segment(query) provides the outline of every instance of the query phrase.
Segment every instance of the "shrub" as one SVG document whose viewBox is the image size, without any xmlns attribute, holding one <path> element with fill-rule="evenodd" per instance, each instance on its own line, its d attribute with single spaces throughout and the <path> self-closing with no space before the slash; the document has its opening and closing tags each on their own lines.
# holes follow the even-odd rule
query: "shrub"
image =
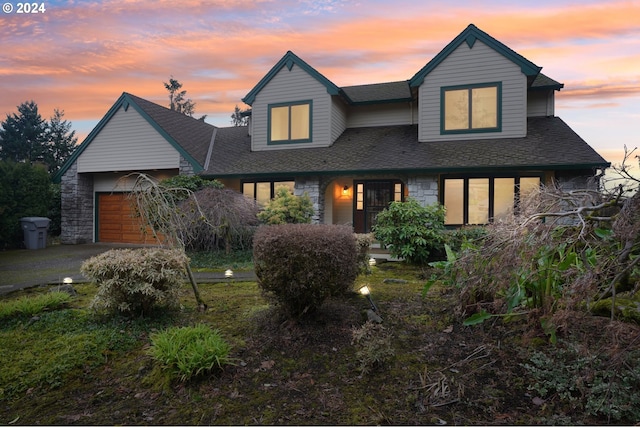
<svg viewBox="0 0 640 427">
<path fill-rule="evenodd" d="M 194 193 L 192 197 L 181 202 L 178 207 L 182 216 L 178 232 L 187 249 L 194 251 L 207 251 L 223 249 L 230 253 L 232 249 L 247 249 L 251 247 L 253 235 L 259 223 L 257 216 L 259 209 L 256 203 L 239 192 L 229 189 L 212 187 L 203 188 Z"/>
<path fill-rule="evenodd" d="M 424 265 L 430 260 L 430 256 L 433 252 L 442 248 L 444 236 L 444 208 L 438 204 L 422 206 L 414 199 L 409 198 L 404 202 L 392 202 L 389 207 L 377 215 L 373 231 L 375 238 L 387 247 L 392 255 L 399 258 L 403 258 L 408 262 L 412 264 Z"/>
<path fill-rule="evenodd" d="M 20 218 L 24 217 L 37 216 L 45 217 L 48 213 L 49 206 L 52 198 L 50 179 L 45 167 L 8 161 L 0 161 L 0 249 L 16 248 L 22 245 L 24 234 L 20 224 Z"/>
<path fill-rule="evenodd" d="M 371 244 L 373 241 L 373 236 L 371 233 L 363 234 L 357 233 L 353 235 L 356 239 L 356 243 L 358 254 L 357 261 L 359 268 L 359 274 L 369 274 L 371 270 L 369 263 L 369 253 Z"/>
<path fill-rule="evenodd" d="M 356 346 L 356 359 L 360 362 L 359 369 L 362 375 L 367 374 L 374 368 L 379 368 L 390 360 L 395 354 L 391 341 L 392 335 L 383 325 L 370 321 L 366 321 L 361 327 L 352 329 L 352 344 Z"/>
<path fill-rule="evenodd" d="M 178 306 L 179 289 L 183 282 L 185 269 L 188 259 L 182 251 L 157 248 L 146 248 L 142 249 L 118 249 L 107 251 L 84 262 L 81 267 L 81 272 L 100 286 L 91 304 L 91 308 L 98 311 L 118 312 L 131 315 L 147 315 L 157 306 L 174 307 Z"/>
<path fill-rule="evenodd" d="M 223 339 L 218 330 L 213 330 L 203 324 L 190 327 L 175 327 L 159 332 L 151 334 L 150 338 L 152 343 L 149 353 L 168 370 L 171 376 L 179 377 L 181 381 L 186 381 L 203 373 L 210 371 L 216 366 L 220 368 L 231 361 L 229 357 L 230 345 Z"/>
<path fill-rule="evenodd" d="M 272 225 L 279 224 L 310 223 L 314 212 L 312 203 L 307 193 L 302 196 L 296 196 L 290 193 L 289 189 L 285 186 L 277 187 L 275 196 L 258 215 L 258 219 L 263 223 Z"/>
<path fill-rule="evenodd" d="M 342 295 L 351 290 L 358 273 L 356 244 L 351 227 L 334 225 L 286 224 L 260 227 L 254 238 L 254 267 L 261 288 L 270 295 L 291 315 L 299 315 L 316 310 L 328 297 Z"/>
</svg>

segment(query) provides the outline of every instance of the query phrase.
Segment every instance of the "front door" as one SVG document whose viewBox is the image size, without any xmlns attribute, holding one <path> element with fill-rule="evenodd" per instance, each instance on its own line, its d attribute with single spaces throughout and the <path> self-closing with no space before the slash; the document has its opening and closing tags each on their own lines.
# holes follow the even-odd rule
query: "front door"
<svg viewBox="0 0 640 427">
<path fill-rule="evenodd" d="M 357 233 L 369 233 L 375 223 L 377 215 L 388 206 L 391 201 L 403 201 L 403 196 L 402 184 L 400 181 L 380 180 L 369 180 L 365 181 L 354 181 L 354 231 Z"/>
</svg>

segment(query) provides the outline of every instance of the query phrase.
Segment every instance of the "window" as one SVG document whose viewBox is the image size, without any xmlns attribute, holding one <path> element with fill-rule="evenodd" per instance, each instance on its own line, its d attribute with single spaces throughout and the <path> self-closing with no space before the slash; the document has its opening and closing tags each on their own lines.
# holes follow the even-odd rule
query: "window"
<svg viewBox="0 0 640 427">
<path fill-rule="evenodd" d="M 442 202 L 446 209 L 445 218 L 445 225 L 485 224 L 510 214 L 517 208 L 517 201 L 531 193 L 535 189 L 539 187 L 541 180 L 539 176 L 533 177 L 458 177 L 444 178 L 442 184 Z"/>
<path fill-rule="evenodd" d="M 260 206 L 264 206 L 275 196 L 275 192 L 278 187 L 285 186 L 293 193 L 294 187 L 294 181 L 268 181 L 258 182 L 248 181 L 242 183 L 242 193 L 246 196 L 256 200 Z"/>
<path fill-rule="evenodd" d="M 284 104 L 273 104 L 268 106 L 269 118 L 269 144 L 311 142 L 311 109 L 312 101 L 303 101 L 300 102 Z"/>
<path fill-rule="evenodd" d="M 501 83 L 490 83 L 481 85 L 446 87 L 441 88 L 441 133 L 491 132 L 501 131 Z"/>
</svg>

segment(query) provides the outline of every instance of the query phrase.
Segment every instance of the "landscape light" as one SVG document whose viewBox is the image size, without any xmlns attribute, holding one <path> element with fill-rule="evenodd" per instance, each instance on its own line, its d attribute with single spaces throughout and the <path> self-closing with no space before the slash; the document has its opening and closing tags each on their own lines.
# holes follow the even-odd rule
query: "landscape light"
<svg viewBox="0 0 640 427">
<path fill-rule="evenodd" d="M 233 278 L 234 274 L 232 270 L 231 269 L 227 269 L 225 272 L 225 278 L 229 279 L 232 278 Z"/>
<path fill-rule="evenodd" d="M 63 283 L 66 284 L 71 284 L 73 283 L 73 279 L 70 277 L 66 277 L 63 279 Z"/>
<path fill-rule="evenodd" d="M 372 257 L 371 257 L 368 262 L 370 266 L 375 266 L 376 264 L 376 260 Z"/>
<path fill-rule="evenodd" d="M 370 304 L 373 311 L 377 313 L 378 311 L 377 307 L 373 301 L 370 294 L 370 289 L 365 285 L 358 290 L 361 294 L 366 296 Z"/>
</svg>

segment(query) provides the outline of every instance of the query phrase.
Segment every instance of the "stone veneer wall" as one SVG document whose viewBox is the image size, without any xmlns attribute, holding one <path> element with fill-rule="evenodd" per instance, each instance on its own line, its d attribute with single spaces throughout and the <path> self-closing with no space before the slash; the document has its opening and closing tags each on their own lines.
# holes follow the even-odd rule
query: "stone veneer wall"
<svg viewBox="0 0 640 427">
<path fill-rule="evenodd" d="M 77 174 L 77 164 L 73 163 L 61 178 L 61 243 L 66 244 L 76 244 L 89 243 L 93 242 L 94 228 L 94 206 L 93 177 L 89 174 Z"/>
<path fill-rule="evenodd" d="M 301 196 L 306 192 L 310 198 L 314 209 L 314 214 L 312 218 L 312 223 L 316 224 L 321 222 L 321 221 L 324 216 L 324 195 L 321 191 L 321 182 L 318 176 L 312 176 L 314 177 L 296 178 L 294 189 L 294 195 Z"/>
<path fill-rule="evenodd" d="M 418 201 L 422 205 L 424 206 L 439 202 L 438 191 L 438 178 L 435 176 L 414 176 L 406 178 L 406 183 L 408 191 L 408 196 Z"/>
</svg>

